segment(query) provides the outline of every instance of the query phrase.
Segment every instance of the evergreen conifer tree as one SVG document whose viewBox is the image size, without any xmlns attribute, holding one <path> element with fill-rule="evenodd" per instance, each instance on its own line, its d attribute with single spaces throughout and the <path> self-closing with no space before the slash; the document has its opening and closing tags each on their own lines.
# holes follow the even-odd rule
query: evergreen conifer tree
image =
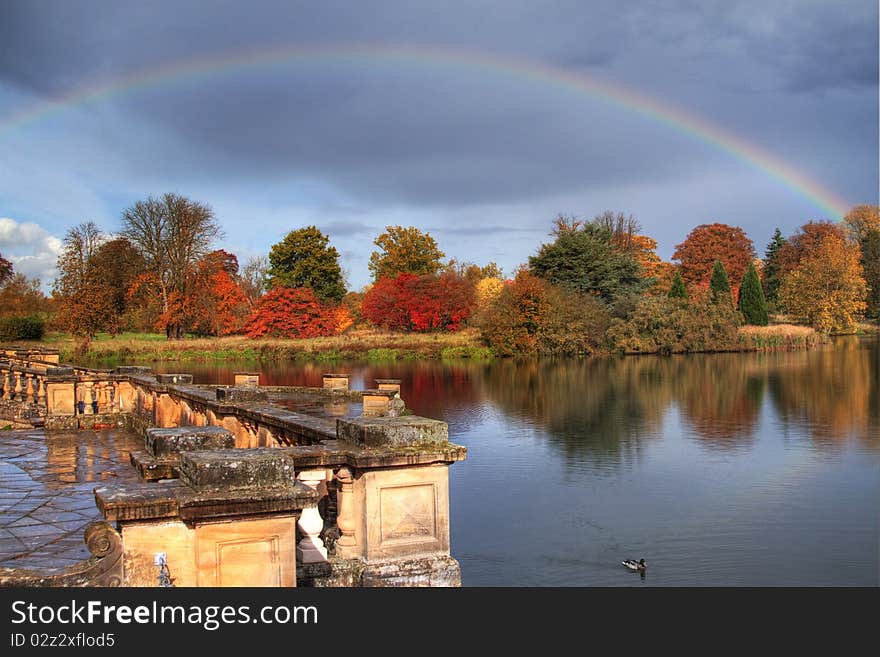
<svg viewBox="0 0 880 657">
<path fill-rule="evenodd" d="M 746 324 L 764 326 L 768 324 L 768 314 L 766 301 L 756 268 L 752 262 L 744 274 L 739 291 L 737 307 L 744 317 Z"/>
<path fill-rule="evenodd" d="M 731 289 L 726 271 L 723 264 L 720 260 L 715 260 L 710 281 L 710 287 L 712 298 L 715 303 L 728 303 L 732 304 Z"/>
<path fill-rule="evenodd" d="M 676 272 L 673 278 L 672 284 L 668 294 L 668 298 L 673 298 L 688 299 L 688 294 L 682 278 L 679 272 Z"/>
</svg>

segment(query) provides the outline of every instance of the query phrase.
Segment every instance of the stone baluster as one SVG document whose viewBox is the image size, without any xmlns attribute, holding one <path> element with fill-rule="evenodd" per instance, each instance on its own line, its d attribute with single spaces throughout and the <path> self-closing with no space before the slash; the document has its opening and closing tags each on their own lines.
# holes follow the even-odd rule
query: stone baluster
<svg viewBox="0 0 880 657">
<path fill-rule="evenodd" d="M 37 397 L 37 403 L 42 406 L 46 406 L 47 404 L 46 381 L 44 376 L 39 375 L 36 377 Z"/>
<path fill-rule="evenodd" d="M 35 397 L 34 393 L 33 380 L 33 374 L 30 372 L 24 372 L 25 380 L 23 387 L 23 400 L 28 403 L 34 402 Z"/>
<path fill-rule="evenodd" d="M 96 413 L 93 402 L 95 398 L 94 393 L 94 383 L 90 381 L 85 381 L 85 393 L 84 397 L 85 405 L 84 413 L 88 415 Z"/>
<path fill-rule="evenodd" d="M 111 412 L 108 389 L 109 383 L 102 381 L 100 381 L 95 383 L 95 394 L 97 405 L 97 412 L 102 413 Z"/>
<path fill-rule="evenodd" d="M 0 368 L 0 399 L 9 399 L 9 374 L 10 370 L 6 368 Z"/>
<path fill-rule="evenodd" d="M 336 473 L 336 479 L 339 485 L 337 493 L 337 525 L 339 529 L 340 535 L 336 543 L 336 555 L 342 558 L 352 558 L 357 556 L 357 542 L 355 534 L 356 522 L 354 515 L 353 475 L 350 469 L 342 466 Z"/>
<path fill-rule="evenodd" d="M 298 522 L 298 526 L 302 536 L 296 551 L 298 561 L 302 564 L 323 562 L 327 561 L 327 550 L 319 535 L 323 529 L 324 524 L 317 507 L 317 503 L 304 508 Z M 326 496 L 325 470 L 304 470 L 298 474 L 297 479 L 305 485 L 316 490 L 321 497 Z"/>
<path fill-rule="evenodd" d="M 22 385 L 22 378 L 21 373 L 14 372 L 13 370 L 12 375 L 14 378 L 14 387 L 12 388 L 13 394 L 13 398 L 19 402 L 22 398 L 22 394 L 23 390 Z"/>
</svg>

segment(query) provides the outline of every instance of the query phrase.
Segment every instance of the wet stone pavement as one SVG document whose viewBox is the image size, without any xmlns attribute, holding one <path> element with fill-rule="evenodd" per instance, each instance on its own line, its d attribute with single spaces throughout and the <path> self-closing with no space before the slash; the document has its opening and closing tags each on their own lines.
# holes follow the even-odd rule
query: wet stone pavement
<svg viewBox="0 0 880 657">
<path fill-rule="evenodd" d="M 0 431 L 0 567 L 46 570 L 63 568 L 90 557 L 83 538 L 84 528 L 90 521 L 103 519 L 94 502 L 93 488 L 109 481 L 138 481 L 137 473 L 128 460 L 130 451 L 144 448 L 142 441 L 133 434 L 116 430 L 62 432 L 47 433 L 40 429 Z"/>
</svg>

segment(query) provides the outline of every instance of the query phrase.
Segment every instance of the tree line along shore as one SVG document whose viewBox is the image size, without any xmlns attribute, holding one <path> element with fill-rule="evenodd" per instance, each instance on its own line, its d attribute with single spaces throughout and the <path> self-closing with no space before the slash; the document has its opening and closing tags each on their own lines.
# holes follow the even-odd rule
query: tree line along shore
<svg viewBox="0 0 880 657">
<path fill-rule="evenodd" d="M 686 235 L 668 263 L 656 255 L 657 244 L 631 215 L 607 211 L 589 220 L 559 214 L 551 225 L 550 238 L 515 271 L 505 275 L 495 263 L 476 264 L 447 257 L 431 234 L 414 227 L 388 226 L 376 237 L 368 265 L 373 282 L 358 291 L 348 289 L 331 239 L 313 225 L 292 229 L 264 255 L 240 265 L 235 255 L 214 247 L 223 232 L 210 206 L 175 194 L 140 201 L 122 211 L 119 231 L 109 236 L 89 221 L 70 228 L 65 236 L 50 296 L 43 293 L 39 281 L 24 277 L 0 254 L 0 341 L 38 340 L 58 346 L 65 356 L 143 361 L 209 359 L 270 360 L 378 360 L 698 352 L 810 348 L 825 343 L 829 335 L 874 330 L 880 310 L 880 215 L 877 206 L 855 206 L 840 222 L 810 221 L 786 237 L 777 229 L 760 258 L 743 228 L 719 223 L 700 224 Z"/>
</svg>

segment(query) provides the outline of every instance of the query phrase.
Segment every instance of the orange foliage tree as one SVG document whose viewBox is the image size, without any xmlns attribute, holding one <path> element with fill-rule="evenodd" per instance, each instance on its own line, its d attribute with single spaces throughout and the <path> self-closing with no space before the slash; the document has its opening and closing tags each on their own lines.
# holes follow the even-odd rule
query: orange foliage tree
<svg viewBox="0 0 880 657">
<path fill-rule="evenodd" d="M 798 265 L 783 278 L 778 297 L 785 310 L 799 319 L 809 323 L 818 330 L 828 333 L 852 331 L 857 316 L 866 309 L 867 288 L 860 259 L 859 246 L 847 240 L 837 231 L 827 233 L 818 244 L 802 255 Z"/>
<path fill-rule="evenodd" d="M 187 305 L 187 314 L 196 332 L 215 336 L 232 334 L 240 331 L 248 318 L 249 310 L 248 300 L 243 289 L 237 280 L 238 264 L 236 256 L 223 250 L 217 250 L 206 255 L 197 265 Z"/>
<path fill-rule="evenodd" d="M 643 278 L 654 278 L 654 284 L 646 291 L 652 294 L 666 294 L 670 288 L 675 269 L 672 264 L 664 261 L 656 254 L 657 240 L 645 235 L 637 234 L 630 237 L 630 252 L 641 266 L 641 274 Z"/>
<path fill-rule="evenodd" d="M 844 232 L 836 225 L 828 221 L 818 222 L 810 221 L 802 226 L 792 235 L 788 238 L 778 251 L 779 275 L 783 277 L 798 267 L 802 259 L 806 256 L 816 253 L 825 237 L 830 236 L 837 238 L 844 238 Z"/>
<path fill-rule="evenodd" d="M 255 338 L 263 337 L 308 338 L 334 335 L 350 325 L 351 319 L 345 306 L 332 306 L 319 302 L 311 288 L 289 288 L 280 286 L 274 288 L 263 296 L 253 312 L 246 328 L 248 337 Z"/>
<path fill-rule="evenodd" d="M 752 242 L 746 235 L 742 228 L 719 223 L 700 225 L 693 229 L 682 243 L 677 245 L 672 259 L 680 262 L 680 273 L 686 284 L 702 288 L 708 286 L 715 260 L 721 260 L 729 279 L 737 287 L 746 269 L 755 257 L 755 250 Z M 732 291 L 735 297 L 738 290 L 735 286 Z"/>
<path fill-rule="evenodd" d="M 404 273 L 392 278 L 380 278 L 365 295 L 362 305 L 363 316 L 376 325 L 387 329 L 422 332 L 436 330 L 457 331 L 472 312 L 474 305 L 474 286 L 466 279 L 450 270 L 440 275 L 416 275 Z"/>
</svg>

